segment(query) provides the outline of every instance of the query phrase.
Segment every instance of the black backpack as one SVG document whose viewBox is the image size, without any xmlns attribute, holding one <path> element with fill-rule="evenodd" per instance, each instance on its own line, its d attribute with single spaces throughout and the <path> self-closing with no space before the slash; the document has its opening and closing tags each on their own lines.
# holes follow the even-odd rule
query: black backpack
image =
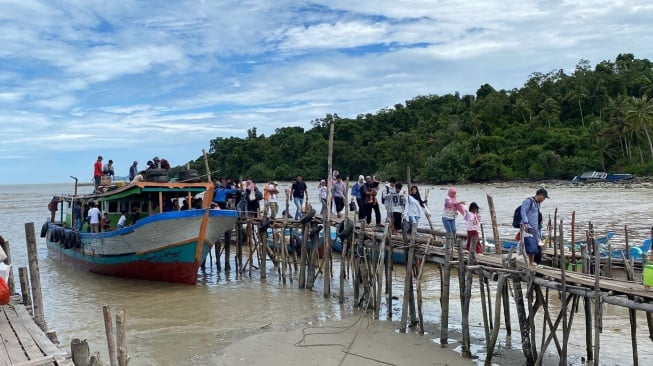
<svg viewBox="0 0 653 366">
<path fill-rule="evenodd" d="M 520 228 L 522 220 L 521 213 L 521 205 L 518 205 L 514 211 L 512 224 L 513 228 Z M 530 203 L 529 209 L 532 207 L 534 200 L 533 198 L 530 198 L 531 202 Z"/>
</svg>

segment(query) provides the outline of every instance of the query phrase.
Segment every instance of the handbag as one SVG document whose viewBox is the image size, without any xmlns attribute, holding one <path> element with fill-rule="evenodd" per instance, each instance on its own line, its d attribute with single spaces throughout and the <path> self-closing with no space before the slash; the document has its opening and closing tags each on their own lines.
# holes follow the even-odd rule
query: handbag
<svg viewBox="0 0 653 366">
<path fill-rule="evenodd" d="M 352 211 L 356 211 L 357 208 L 356 205 L 355 201 L 352 199 L 349 204 L 349 210 Z"/>
</svg>

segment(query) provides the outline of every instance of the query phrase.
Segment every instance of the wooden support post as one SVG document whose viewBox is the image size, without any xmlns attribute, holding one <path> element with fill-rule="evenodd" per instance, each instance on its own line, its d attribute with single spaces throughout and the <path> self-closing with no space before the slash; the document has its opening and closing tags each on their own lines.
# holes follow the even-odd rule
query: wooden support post
<svg viewBox="0 0 653 366">
<path fill-rule="evenodd" d="M 316 268 L 318 257 L 318 250 L 317 241 L 315 236 L 310 238 L 312 245 L 310 249 L 310 253 L 307 253 L 308 257 L 307 262 L 307 270 L 306 289 L 312 289 L 316 278 Z M 310 231 L 311 229 L 310 222 L 304 226 L 304 231 Z"/>
<path fill-rule="evenodd" d="M 308 234 L 308 224 L 305 224 L 302 231 L 301 255 L 300 256 L 299 280 L 299 289 L 303 289 L 307 287 L 306 282 L 306 268 L 308 256 L 307 248 Z"/>
<path fill-rule="evenodd" d="M 231 238 L 232 236 L 231 230 L 228 230 L 224 235 L 224 270 L 225 272 L 229 272 L 231 270 L 230 261 Z"/>
<path fill-rule="evenodd" d="M 344 303 L 344 292 L 346 268 L 347 264 L 346 258 L 349 247 L 348 249 L 349 238 L 345 239 L 345 240 L 341 239 L 342 250 L 341 254 L 339 284 L 339 303 L 342 304 Z"/>
<path fill-rule="evenodd" d="M 408 307 L 411 302 L 412 292 L 412 280 L 414 257 L 415 252 L 414 241 L 414 236 L 417 229 L 417 225 L 413 225 L 411 229 L 411 242 L 409 246 L 408 252 L 408 256 L 406 266 L 406 270 L 404 286 L 404 291 L 401 321 L 400 330 L 401 334 L 406 332 L 408 317 Z"/>
<path fill-rule="evenodd" d="M 426 261 L 426 257 L 428 252 L 428 245 L 430 245 L 430 238 L 424 255 L 419 263 L 419 266 L 416 280 L 417 282 L 417 286 L 416 290 L 417 294 L 418 316 L 419 320 L 419 334 L 422 335 L 425 333 L 424 328 L 423 303 L 421 285 L 421 280 L 423 272 L 424 265 Z"/>
<path fill-rule="evenodd" d="M 463 249 L 462 239 L 456 238 L 457 257 L 458 261 L 458 267 L 459 291 L 459 296 L 462 305 L 463 300 L 465 291 L 465 260 L 464 256 Z"/>
<path fill-rule="evenodd" d="M 576 212 L 574 211 L 572 212 L 571 225 L 570 233 L 571 239 L 571 260 L 572 266 L 571 264 L 572 271 L 576 271 L 576 260 L 575 229 L 575 218 Z"/>
<path fill-rule="evenodd" d="M 117 361 L 119 366 L 127 366 L 129 361 L 129 357 L 127 349 L 126 332 L 126 325 L 125 310 L 121 309 L 116 316 L 116 333 L 117 355 Z"/>
<path fill-rule="evenodd" d="M 47 326 L 45 321 L 41 288 L 40 277 L 36 239 L 34 227 L 34 223 L 25 223 L 25 229 L 26 241 L 28 256 L 28 261 L 30 272 L 30 278 L 32 291 L 33 307 L 34 312 L 33 314 L 35 322 L 43 331 L 47 331 Z"/>
<path fill-rule="evenodd" d="M 591 300 L 587 296 L 583 296 L 583 301 L 585 321 L 585 331 L 586 351 L 586 355 L 587 361 L 593 361 L 593 356 L 592 317 Z M 585 245 L 581 247 L 582 266 L 582 270 L 584 274 L 589 274 L 589 258 L 588 249 Z"/>
<path fill-rule="evenodd" d="M 253 257 L 254 253 L 253 238 L 253 224 L 251 218 L 248 217 L 247 220 L 247 235 L 246 235 L 248 247 L 248 264 L 249 262 L 248 270 L 249 278 L 253 277 L 252 276 L 253 268 Z"/>
<path fill-rule="evenodd" d="M 375 263 L 376 281 L 376 292 L 375 315 L 375 319 L 379 319 L 381 310 L 381 302 L 383 287 L 383 274 L 385 259 L 386 249 L 385 251 L 386 245 L 391 245 L 390 240 L 390 229 L 389 225 L 385 225 L 383 236 L 381 240 L 380 245 L 378 252 L 378 259 Z M 418 275 L 418 302 L 420 306 L 420 316 L 421 314 L 421 291 L 420 282 L 421 271 Z"/>
<path fill-rule="evenodd" d="M 90 360 L 90 352 L 88 344 L 86 340 L 81 341 L 80 339 L 76 338 L 71 341 L 71 353 L 73 364 L 76 366 L 89 366 Z"/>
<path fill-rule="evenodd" d="M 385 271 L 386 279 L 386 293 L 387 299 L 386 303 L 387 307 L 387 312 L 386 317 L 388 320 L 392 319 L 392 282 L 393 260 L 392 255 L 393 253 L 392 236 L 391 232 L 389 232 L 387 238 L 388 241 L 386 246 L 385 263 L 386 267 Z"/>
<path fill-rule="evenodd" d="M 267 275 L 267 252 L 268 248 L 267 239 L 267 230 L 261 231 L 257 229 L 259 237 L 259 246 L 260 270 L 260 275 L 261 279 L 266 279 Z"/>
<path fill-rule="evenodd" d="M 504 287 L 506 282 L 506 274 L 500 274 L 497 285 L 496 295 L 495 314 L 494 313 L 495 321 L 495 326 L 493 329 L 487 344 L 487 355 L 484 364 L 486 366 L 492 366 L 492 358 L 494 353 L 494 349 L 498 338 L 500 325 L 501 314 L 502 300 L 504 291 Z"/>
<path fill-rule="evenodd" d="M 360 284 L 362 280 L 361 276 L 360 263 L 361 258 L 357 253 L 359 249 L 364 247 L 364 235 L 366 223 L 364 219 L 360 223 L 360 227 L 357 234 L 355 246 L 352 249 L 352 254 L 353 258 L 352 262 L 353 270 L 353 276 L 352 276 L 354 292 L 354 304 L 358 304 L 360 300 Z"/>
<path fill-rule="evenodd" d="M 464 358 L 471 358 L 472 356 L 470 346 L 469 318 L 470 305 L 471 297 L 471 291 L 473 276 L 472 270 L 468 267 L 467 272 L 465 277 L 466 279 L 464 295 L 462 299 L 462 345 L 461 356 Z M 470 254 L 472 256 L 471 251 L 474 248 L 470 248 Z"/>
<path fill-rule="evenodd" d="M 496 254 L 501 254 L 502 246 L 499 235 L 498 226 L 497 222 L 495 209 L 493 201 L 493 197 L 488 194 L 487 196 L 486 194 L 491 220 Z"/>
<path fill-rule="evenodd" d="M 104 305 L 103 308 L 104 321 L 109 355 L 110 366 L 118 366 L 118 363 L 116 349 L 116 342 L 113 329 L 113 324 L 109 305 Z"/>
<path fill-rule="evenodd" d="M 27 271 L 27 267 L 19 267 L 19 276 L 21 291 L 22 303 L 26 308 L 31 310 L 32 303 L 30 293 L 29 280 Z"/>
<path fill-rule="evenodd" d="M 558 243 L 560 250 L 561 291 L 561 313 L 562 317 L 563 339 L 563 347 L 560 359 L 560 365 L 567 365 L 567 346 L 568 342 L 567 321 L 567 308 L 566 285 L 566 270 L 565 251 L 563 235 L 563 221 L 560 219 L 559 228 Z"/>
<path fill-rule="evenodd" d="M 505 326 L 506 330 L 506 334 L 510 336 L 511 334 L 511 320 L 510 313 L 509 290 L 509 285 L 507 281 L 506 284 L 503 288 L 503 294 L 502 292 L 503 302 L 503 307 Z"/>
<path fill-rule="evenodd" d="M 485 282 L 486 278 L 481 270 L 479 273 L 479 280 L 481 300 L 483 320 L 484 329 L 485 333 L 485 342 L 488 342 L 490 334 L 490 331 L 488 319 L 488 308 L 486 303 L 486 299 Z M 489 298 L 490 294 L 488 291 L 487 297 Z"/>
<path fill-rule="evenodd" d="M 323 294 L 324 298 L 330 297 L 331 289 L 331 249 L 332 245 L 330 231 L 331 233 L 331 224 L 332 206 L 333 200 L 332 196 L 333 184 L 333 179 L 327 179 L 327 209 L 326 218 L 323 218 L 324 226 L 324 256 L 325 262 L 324 277 Z M 328 176 L 333 178 L 333 172 L 332 168 L 333 164 L 333 147 L 335 120 L 335 115 L 333 120 L 330 124 L 330 128 L 328 148 Z M 318 245 L 317 241 L 313 243 L 313 245 L 316 251 Z M 347 205 L 347 201 L 345 201 L 345 205 Z"/>
<path fill-rule="evenodd" d="M 449 312 L 450 278 L 450 263 L 452 255 L 452 249 L 454 237 L 453 233 L 447 233 L 445 241 L 445 259 L 444 264 L 441 265 L 443 269 L 441 292 L 441 322 L 440 320 L 441 328 L 441 346 L 444 347 L 448 344 L 448 318 Z"/>
<path fill-rule="evenodd" d="M 600 350 L 601 314 L 601 302 L 600 273 L 600 258 L 599 251 L 595 249 L 595 253 L 594 257 L 595 261 L 595 284 L 594 288 L 595 292 L 594 305 L 595 306 L 594 313 L 595 320 L 594 348 L 594 365 L 597 366 L 599 365 L 600 354 Z M 596 245 L 595 241 L 593 239 L 592 242 Z"/>
<path fill-rule="evenodd" d="M 530 325 L 526 313 L 520 279 L 515 276 L 511 276 L 514 294 L 514 299 L 517 311 L 523 352 L 526 359 L 526 365 L 534 365 L 535 359 L 532 351 L 530 335 Z"/>
</svg>

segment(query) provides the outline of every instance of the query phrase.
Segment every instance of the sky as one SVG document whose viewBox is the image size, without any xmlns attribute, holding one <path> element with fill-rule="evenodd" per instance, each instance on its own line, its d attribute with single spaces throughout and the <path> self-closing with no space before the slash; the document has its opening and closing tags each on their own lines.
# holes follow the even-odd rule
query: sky
<svg viewBox="0 0 653 366">
<path fill-rule="evenodd" d="M 0 0 L 0 184 L 72 182 L 71 176 L 90 183 L 97 155 L 113 160 L 117 176 L 124 176 L 135 159 L 141 168 L 154 156 L 166 158 L 174 167 L 198 158 L 216 137 L 246 137 L 249 128 L 267 136 L 284 126 L 311 127 L 310 121 L 335 113 L 345 118 L 378 111 L 421 95 L 472 94 L 485 82 L 498 89 L 520 88 L 532 73 L 562 69 L 570 74 L 581 59 L 588 60 L 592 66 L 604 60 L 614 60 L 619 53 L 632 53 L 638 58 L 653 59 L 653 43 L 650 38 L 653 4 L 648 0 L 545 0 L 455 1 L 421 0 L 343 0 L 302 2 L 297 0 L 133 1 Z"/>
</svg>

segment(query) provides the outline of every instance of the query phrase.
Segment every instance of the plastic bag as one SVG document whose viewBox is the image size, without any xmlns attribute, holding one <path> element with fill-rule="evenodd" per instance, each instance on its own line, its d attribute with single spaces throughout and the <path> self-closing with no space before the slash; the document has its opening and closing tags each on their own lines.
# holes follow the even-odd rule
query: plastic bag
<svg viewBox="0 0 653 366">
<path fill-rule="evenodd" d="M 9 289 L 7 284 L 4 279 L 0 278 L 0 305 L 6 305 L 10 303 L 10 298 L 11 298 Z"/>
</svg>

